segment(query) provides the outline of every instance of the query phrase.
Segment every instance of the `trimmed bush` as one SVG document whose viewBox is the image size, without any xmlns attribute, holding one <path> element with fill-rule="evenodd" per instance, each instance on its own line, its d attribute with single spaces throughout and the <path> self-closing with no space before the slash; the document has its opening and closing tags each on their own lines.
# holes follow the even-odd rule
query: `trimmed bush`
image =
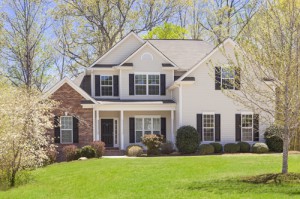
<svg viewBox="0 0 300 199">
<path fill-rule="evenodd" d="M 90 158 L 94 158 L 96 155 L 96 153 L 93 147 L 92 149 L 92 146 L 88 145 L 81 148 L 81 153 L 80 153 L 82 157 Z"/>
<path fill-rule="evenodd" d="M 184 154 L 187 154 L 194 153 L 198 150 L 200 142 L 199 136 L 197 131 L 194 127 L 190 126 L 183 126 L 177 130 L 176 141 L 176 146 L 178 149 L 178 151 Z"/>
<path fill-rule="evenodd" d="M 214 147 L 212 145 L 208 144 L 201 144 L 199 147 L 199 153 L 200 155 L 204 155 L 213 154 L 214 152 Z"/>
<path fill-rule="evenodd" d="M 168 141 L 166 143 L 162 143 L 160 147 L 161 153 L 164 154 L 171 154 L 174 150 L 174 144 L 172 142 Z"/>
<path fill-rule="evenodd" d="M 45 165 L 52 164 L 56 161 L 57 156 L 58 152 L 56 149 L 57 148 L 52 147 L 54 148 L 47 148 L 46 150 L 46 154 L 48 158 L 48 159 L 45 163 Z"/>
<path fill-rule="evenodd" d="M 227 153 L 239 153 L 240 151 L 240 145 L 239 145 L 235 143 L 227 143 L 229 144 L 225 144 L 224 147 L 224 152 Z"/>
<path fill-rule="evenodd" d="M 71 161 L 76 159 L 77 150 L 78 150 L 77 146 L 73 145 L 67 145 L 69 146 L 64 146 L 62 150 L 65 158 L 67 162 L 68 161 Z"/>
<path fill-rule="evenodd" d="M 214 148 L 214 153 L 222 153 L 223 149 L 223 148 L 222 144 L 218 143 L 210 143 L 210 146 L 211 144 Z"/>
<path fill-rule="evenodd" d="M 240 147 L 240 152 L 242 153 L 246 153 L 250 152 L 251 146 L 249 143 L 245 142 L 239 142 L 238 144 Z"/>
<path fill-rule="evenodd" d="M 163 141 L 163 136 L 152 134 L 147 134 L 142 137 L 142 142 L 147 148 L 147 154 L 150 155 L 156 155 L 160 153 L 159 149 Z"/>
<path fill-rule="evenodd" d="M 252 152 L 255 153 L 265 153 L 269 152 L 269 150 L 268 146 L 264 143 L 255 143 L 252 147 Z"/>
<path fill-rule="evenodd" d="M 91 147 L 95 150 L 95 157 L 99 158 L 103 156 L 105 151 L 105 143 L 101 141 L 95 141 L 91 143 Z"/>
<path fill-rule="evenodd" d="M 266 138 L 266 143 L 268 147 L 271 150 L 269 151 L 278 152 L 282 152 L 283 150 L 283 141 L 280 137 L 276 136 L 272 136 L 268 138 Z"/>
<path fill-rule="evenodd" d="M 143 152 L 143 148 L 141 146 L 137 145 L 131 145 L 127 147 L 126 151 L 126 155 L 132 157 L 138 157 L 142 156 Z"/>
</svg>

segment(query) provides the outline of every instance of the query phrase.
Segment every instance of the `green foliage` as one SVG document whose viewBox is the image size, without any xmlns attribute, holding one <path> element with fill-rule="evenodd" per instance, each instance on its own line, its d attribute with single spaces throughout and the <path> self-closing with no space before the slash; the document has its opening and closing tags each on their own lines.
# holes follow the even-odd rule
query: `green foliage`
<svg viewBox="0 0 300 199">
<path fill-rule="evenodd" d="M 240 152 L 242 153 L 246 153 L 250 152 L 251 147 L 249 143 L 245 142 L 239 142 L 238 144 L 240 147 Z"/>
<path fill-rule="evenodd" d="M 227 143 L 229 144 L 225 144 L 224 147 L 224 152 L 227 153 L 239 153 L 240 151 L 240 145 L 235 143 Z"/>
<path fill-rule="evenodd" d="M 95 141 L 91 143 L 92 148 L 95 150 L 95 155 L 96 153 L 95 157 L 99 158 L 103 156 L 105 151 L 105 143 L 101 141 Z"/>
<path fill-rule="evenodd" d="M 264 134 L 264 138 L 266 139 L 272 137 L 272 136 L 276 136 L 280 137 L 282 135 L 283 131 L 283 127 L 281 127 L 277 125 L 274 124 L 267 128 Z"/>
<path fill-rule="evenodd" d="M 62 150 L 63 153 L 66 160 L 67 161 L 71 161 L 76 159 L 78 149 L 77 146 L 73 145 L 66 145 L 68 146 L 64 146 Z"/>
<path fill-rule="evenodd" d="M 126 155 L 132 157 L 138 157 L 142 156 L 143 152 L 143 148 L 139 145 L 131 145 L 127 147 L 126 151 Z"/>
<path fill-rule="evenodd" d="M 277 152 L 282 152 L 283 150 L 283 141 L 280 137 L 276 136 L 272 136 L 268 138 L 266 138 L 266 143 L 270 150 L 270 151 Z"/>
<path fill-rule="evenodd" d="M 84 157 L 88 158 L 92 158 L 96 157 L 96 152 L 94 148 L 92 146 L 88 145 L 81 148 L 81 156 Z"/>
<path fill-rule="evenodd" d="M 214 148 L 214 153 L 222 153 L 223 149 L 223 148 L 222 144 L 216 142 L 214 143 L 210 143 L 210 146 L 211 144 Z"/>
<path fill-rule="evenodd" d="M 172 154 L 170 153 L 174 152 L 174 144 L 172 142 L 168 141 L 166 143 L 162 143 L 160 147 L 160 150 L 162 154 Z"/>
<path fill-rule="evenodd" d="M 206 155 L 213 154 L 215 149 L 214 149 L 213 145 L 207 144 L 201 144 L 199 147 L 199 154 L 202 155 Z"/>
<path fill-rule="evenodd" d="M 264 143 L 255 143 L 252 147 L 252 152 L 255 153 L 265 153 L 269 152 L 269 150 L 268 146 Z"/>
<path fill-rule="evenodd" d="M 148 134 L 149 135 L 144 135 L 142 138 L 142 142 L 147 148 L 147 154 L 150 155 L 156 155 L 160 153 L 159 149 L 163 141 L 163 137 L 162 135 Z"/>
<path fill-rule="evenodd" d="M 184 39 L 187 37 L 188 33 L 187 29 L 186 29 L 182 27 L 171 23 L 166 23 L 166 22 L 161 26 L 157 26 L 155 27 L 144 36 L 144 39 Z"/>
<path fill-rule="evenodd" d="M 194 153 L 198 150 L 200 142 L 199 136 L 197 131 L 194 127 L 190 126 L 182 126 L 177 130 L 176 141 L 176 146 L 181 153 L 186 154 Z"/>
</svg>

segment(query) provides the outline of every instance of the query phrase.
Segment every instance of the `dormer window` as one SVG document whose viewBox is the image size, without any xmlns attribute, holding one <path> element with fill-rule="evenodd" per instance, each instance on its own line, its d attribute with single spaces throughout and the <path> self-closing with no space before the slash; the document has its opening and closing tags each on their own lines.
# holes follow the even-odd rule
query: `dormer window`
<svg viewBox="0 0 300 199">
<path fill-rule="evenodd" d="M 160 75 L 158 74 L 136 74 L 135 77 L 135 94 L 138 95 L 159 95 L 160 93 Z"/>
</svg>

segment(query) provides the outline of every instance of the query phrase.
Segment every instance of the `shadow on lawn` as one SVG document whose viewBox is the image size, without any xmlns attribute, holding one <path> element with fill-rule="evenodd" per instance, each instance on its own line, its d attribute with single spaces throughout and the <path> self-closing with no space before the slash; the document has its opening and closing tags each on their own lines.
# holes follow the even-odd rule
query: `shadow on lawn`
<svg viewBox="0 0 300 199">
<path fill-rule="evenodd" d="M 222 180 L 202 181 L 196 181 L 191 184 L 186 188 L 191 191 L 196 191 L 207 192 L 216 194 L 220 195 L 225 194 L 251 194 L 283 194 L 289 196 L 293 196 L 298 195 L 300 198 L 300 185 L 299 183 L 295 184 L 288 183 L 276 184 L 256 184 L 244 182 L 238 179 L 230 179 L 226 180 Z"/>
</svg>

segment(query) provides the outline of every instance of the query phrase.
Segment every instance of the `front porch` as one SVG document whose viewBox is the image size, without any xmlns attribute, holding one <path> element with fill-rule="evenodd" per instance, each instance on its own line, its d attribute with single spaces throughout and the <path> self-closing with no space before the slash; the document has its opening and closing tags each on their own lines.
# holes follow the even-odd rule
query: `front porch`
<svg viewBox="0 0 300 199">
<path fill-rule="evenodd" d="M 146 134 L 161 134 L 165 136 L 167 141 L 175 142 L 174 127 L 175 129 L 175 118 L 174 113 L 176 104 L 172 103 L 172 104 L 155 103 L 151 102 L 152 103 L 145 103 L 141 104 L 137 103 L 118 104 L 114 103 L 104 104 L 93 107 L 93 140 L 97 141 L 100 140 L 106 144 L 106 148 L 111 152 L 117 149 L 122 151 L 126 150 L 126 147 L 133 144 L 137 144 L 141 145 L 141 137 Z"/>
</svg>

